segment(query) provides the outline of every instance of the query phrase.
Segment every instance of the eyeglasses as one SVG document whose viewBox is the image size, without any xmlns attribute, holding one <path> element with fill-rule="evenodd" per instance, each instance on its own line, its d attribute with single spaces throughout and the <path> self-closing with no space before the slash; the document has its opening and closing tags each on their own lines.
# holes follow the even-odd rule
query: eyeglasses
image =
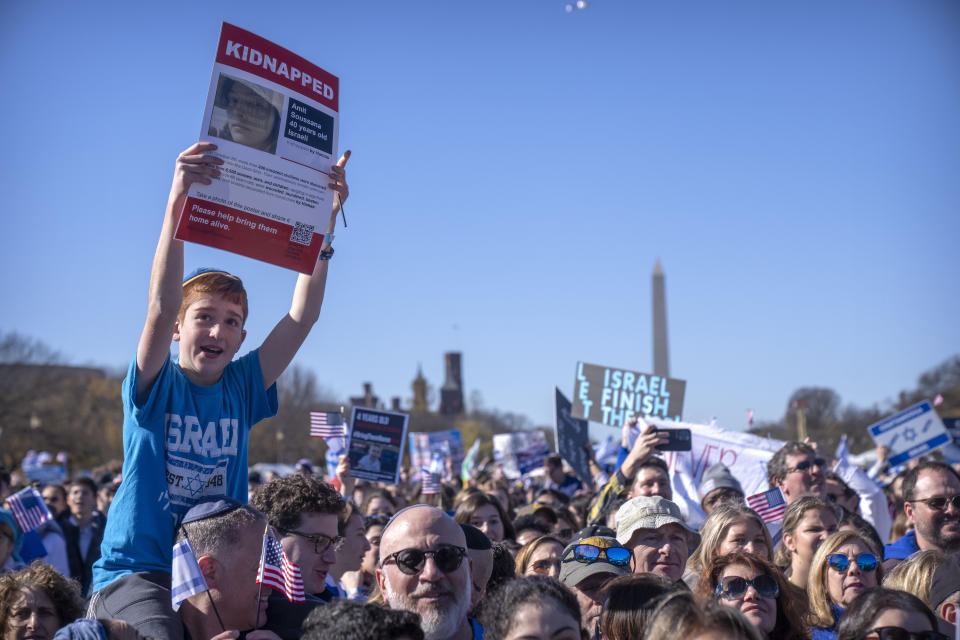
<svg viewBox="0 0 960 640">
<path fill-rule="evenodd" d="M 779 594 L 779 587 L 777 581 L 769 575 L 759 575 L 751 580 L 736 576 L 729 576 L 722 579 L 717 585 L 715 592 L 716 596 L 731 600 L 740 599 L 746 594 L 748 588 L 752 586 L 759 596 L 770 599 L 776 599 Z"/>
<path fill-rule="evenodd" d="M 336 552 L 340 549 L 344 540 L 343 536 L 337 536 L 334 538 L 321 534 L 308 534 L 292 530 L 286 530 L 280 529 L 279 531 L 285 535 L 294 535 L 299 536 L 313 542 L 315 553 L 319 555 L 324 553 L 332 546 Z"/>
<path fill-rule="evenodd" d="M 376 515 L 370 515 L 365 517 L 364 521 L 364 525 L 365 529 L 375 526 L 384 526 L 390 521 L 390 516 L 386 515 L 374 514 Z"/>
<path fill-rule="evenodd" d="M 866 639 L 876 637 L 876 640 L 949 640 L 947 636 L 937 631 L 908 631 L 900 627 L 879 627 L 869 631 L 862 637 Z"/>
<path fill-rule="evenodd" d="M 855 561 L 860 570 L 867 573 L 874 571 L 877 567 L 878 561 L 875 555 L 868 553 L 861 553 L 856 556 Z M 851 562 L 847 556 L 842 554 L 831 554 L 827 559 L 828 565 L 836 571 L 840 573 L 845 573 L 850 566 Z"/>
<path fill-rule="evenodd" d="M 438 569 L 444 573 L 450 573 L 458 569 L 467 553 L 464 548 L 451 545 L 445 545 L 433 550 L 424 550 L 413 548 L 401 550 L 390 555 L 383 559 L 381 567 L 390 561 L 394 561 L 401 572 L 408 575 L 414 575 L 420 573 L 423 569 L 428 556 L 432 557 Z"/>
<path fill-rule="evenodd" d="M 960 495 L 955 495 L 951 497 L 935 497 L 924 499 L 918 499 L 908 501 L 910 502 L 920 502 L 926 505 L 930 508 L 938 511 L 942 511 L 946 510 L 948 503 L 953 505 L 955 508 L 960 509 Z"/>
<path fill-rule="evenodd" d="M 823 458 L 816 458 L 812 460 L 805 460 L 799 463 L 792 468 L 788 469 L 787 473 L 797 472 L 795 471 L 805 472 L 809 470 L 814 466 L 818 467 L 822 469 L 826 466 L 826 460 Z"/>
<path fill-rule="evenodd" d="M 574 554 L 573 558 L 578 562 L 590 564 L 591 563 L 604 560 L 616 566 L 628 566 L 631 558 L 631 552 L 627 549 L 623 547 L 619 547 L 601 548 L 595 545 L 585 543 L 577 545 L 574 549 Z"/>
</svg>

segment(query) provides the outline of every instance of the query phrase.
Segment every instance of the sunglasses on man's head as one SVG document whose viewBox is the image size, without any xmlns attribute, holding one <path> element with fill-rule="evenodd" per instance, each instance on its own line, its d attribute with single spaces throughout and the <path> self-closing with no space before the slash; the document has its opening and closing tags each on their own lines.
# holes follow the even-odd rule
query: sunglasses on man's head
<svg viewBox="0 0 960 640">
<path fill-rule="evenodd" d="M 944 497 L 937 497 L 922 499 L 911 500 L 908 502 L 920 502 L 926 505 L 930 508 L 938 511 L 942 511 L 946 509 L 948 504 L 952 504 L 955 508 L 960 509 L 960 495 L 956 495 L 948 498 Z"/>
<path fill-rule="evenodd" d="M 616 566 L 628 566 L 630 562 L 631 552 L 627 549 L 623 547 L 618 547 L 602 548 L 592 544 L 585 543 L 577 545 L 574 549 L 574 559 L 578 562 L 590 564 L 599 561 L 604 560 Z"/>
<path fill-rule="evenodd" d="M 856 556 L 855 561 L 860 570 L 864 572 L 872 572 L 877 568 L 878 562 L 876 556 L 870 553 L 861 553 Z M 845 573 L 850 566 L 851 562 L 847 556 L 842 554 L 831 554 L 827 559 L 828 565 L 839 573 Z"/>
<path fill-rule="evenodd" d="M 861 637 L 866 640 L 949 640 L 948 636 L 937 631 L 908 631 L 900 627 L 881 627 L 872 629 Z"/>
<path fill-rule="evenodd" d="M 467 553 L 465 548 L 451 545 L 444 545 L 432 550 L 424 550 L 413 548 L 405 549 L 394 553 L 383 559 L 381 565 L 386 565 L 390 560 L 394 561 L 401 572 L 410 575 L 418 574 L 423 570 L 428 556 L 432 557 L 438 569 L 445 573 L 450 573 L 458 569 Z"/>
<path fill-rule="evenodd" d="M 806 460 L 798 463 L 792 468 L 788 472 L 800 471 L 803 472 L 810 470 L 814 465 L 823 469 L 826 465 L 826 460 L 823 458 L 816 458 L 812 460 Z"/>
<path fill-rule="evenodd" d="M 779 586 L 775 579 L 768 575 L 759 575 L 751 580 L 736 576 L 729 576 L 722 579 L 717 585 L 714 593 L 719 597 L 733 600 L 742 598 L 746 593 L 748 588 L 752 586 L 760 597 L 772 599 L 778 598 L 779 592 Z"/>
</svg>

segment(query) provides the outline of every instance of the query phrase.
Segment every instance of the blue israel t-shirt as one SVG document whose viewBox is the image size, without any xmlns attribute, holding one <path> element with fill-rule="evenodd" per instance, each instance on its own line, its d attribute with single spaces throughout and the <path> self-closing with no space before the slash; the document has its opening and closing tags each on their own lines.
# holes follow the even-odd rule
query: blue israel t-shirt
<svg viewBox="0 0 960 640">
<path fill-rule="evenodd" d="M 265 390 L 257 349 L 227 365 L 221 378 L 216 384 L 205 386 L 192 383 L 169 355 L 147 398 L 140 407 L 136 403 L 136 359 L 132 362 L 122 388 L 124 415 L 123 435 L 124 457 L 121 484 L 111 505 L 101 549 L 101 557 L 93 566 L 94 592 L 126 574 L 148 571 L 170 572 L 175 532 L 185 513 L 203 497 L 226 496 L 247 503 L 248 432 L 258 421 L 276 414 L 278 406 L 276 384 Z"/>
</svg>

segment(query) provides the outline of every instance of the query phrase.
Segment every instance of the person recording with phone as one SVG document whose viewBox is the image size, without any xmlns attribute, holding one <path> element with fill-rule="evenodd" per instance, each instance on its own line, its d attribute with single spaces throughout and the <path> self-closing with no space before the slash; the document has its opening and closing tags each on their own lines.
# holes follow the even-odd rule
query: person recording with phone
<svg viewBox="0 0 960 640">
<path fill-rule="evenodd" d="M 649 425 L 638 416 L 634 416 L 624 424 L 621 445 L 621 452 L 628 451 L 623 461 L 600 492 L 588 514 L 587 524 L 605 524 L 613 503 L 622 498 L 633 498 L 641 496 L 659 496 L 668 500 L 672 500 L 672 492 L 667 464 L 657 453 L 670 444 L 671 434 L 665 430 L 658 431 L 653 425 Z M 640 432 L 633 441 L 634 433 L 638 427 Z"/>
</svg>

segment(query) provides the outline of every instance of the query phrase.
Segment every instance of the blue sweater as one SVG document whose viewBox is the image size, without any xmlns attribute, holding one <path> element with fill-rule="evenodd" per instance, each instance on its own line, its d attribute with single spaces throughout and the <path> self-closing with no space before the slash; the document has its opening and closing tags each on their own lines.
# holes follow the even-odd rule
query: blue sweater
<svg viewBox="0 0 960 640">
<path fill-rule="evenodd" d="M 831 611 L 833 615 L 834 621 L 833 625 L 828 628 L 823 628 L 815 627 L 811 628 L 811 640 L 837 640 L 837 630 L 845 609 L 836 605 L 831 603 Z"/>
<path fill-rule="evenodd" d="M 916 538 L 916 530 L 911 530 L 899 539 L 892 543 L 885 545 L 884 551 L 885 559 L 904 559 L 908 558 L 920 550 Z"/>
</svg>

